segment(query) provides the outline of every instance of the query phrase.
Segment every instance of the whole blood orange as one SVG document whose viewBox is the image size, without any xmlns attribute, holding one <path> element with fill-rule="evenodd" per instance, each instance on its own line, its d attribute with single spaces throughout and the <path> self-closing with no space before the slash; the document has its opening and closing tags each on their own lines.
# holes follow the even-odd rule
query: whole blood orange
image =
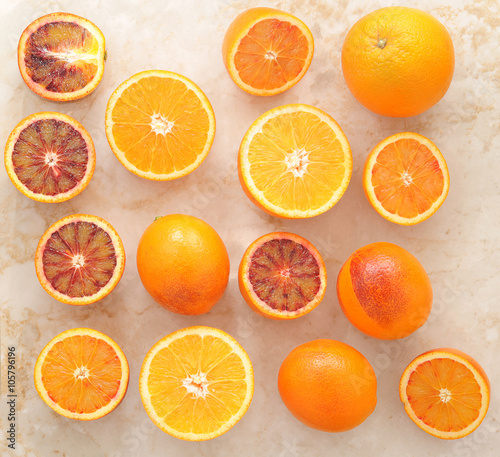
<svg viewBox="0 0 500 457">
<path fill-rule="evenodd" d="M 366 334 L 376 338 L 389 340 L 403 338 L 414 332 L 426 322 L 432 307 L 432 288 L 428 276 L 420 262 L 406 250 L 394 244 L 383 242 L 377 242 L 358 249 L 349 257 L 340 270 L 337 282 L 337 293 L 341 308 L 353 325 Z"/>
<path fill-rule="evenodd" d="M 97 26 L 85 18 L 73 14 L 62 12 L 56 12 L 41 17 L 32 22 L 24 31 L 20 38 L 18 48 L 18 64 L 22 78 L 30 89 L 39 95 L 47 99 L 57 101 L 70 101 L 82 98 L 94 91 L 102 79 L 106 57 L 104 36 Z"/>
<path fill-rule="evenodd" d="M 326 268 L 320 253 L 309 241 L 296 234 L 284 232 L 275 232 L 262 236 L 253 242 L 246 250 L 241 261 L 238 275 L 240 292 L 247 303 L 253 310 L 266 317 L 277 319 L 294 319 L 309 313 L 321 302 L 324 296 L 327 282 Z"/>
<path fill-rule="evenodd" d="M 139 242 L 137 253 L 137 268 L 143 285 L 156 302 L 172 312 L 189 315 L 196 315 L 208 312 L 221 298 L 228 283 L 229 271 L 229 257 L 223 241 L 214 229 L 201 219 L 189 215 L 173 214 L 158 218 L 146 229 Z"/>
<path fill-rule="evenodd" d="M 355 97 L 367 108 L 378 114 L 394 117 L 406 117 L 420 114 L 433 106 L 444 96 L 451 82 L 454 70 L 454 50 L 451 38 L 447 30 L 436 18 L 425 12 L 414 8 L 391 6 L 374 11 L 360 19 L 349 31 L 345 39 L 342 50 L 342 68 L 347 85 Z"/>
<path fill-rule="evenodd" d="M 344 343 L 328 339 L 318 339 L 298 346 L 286 357 L 281 366 L 278 377 L 278 388 L 284 404 L 296 418 L 308 426 L 320 430 L 330 432 L 340 432 L 349 430 L 361 424 L 374 411 L 377 401 L 377 382 L 375 373 L 369 361 L 356 349 Z"/>
</svg>

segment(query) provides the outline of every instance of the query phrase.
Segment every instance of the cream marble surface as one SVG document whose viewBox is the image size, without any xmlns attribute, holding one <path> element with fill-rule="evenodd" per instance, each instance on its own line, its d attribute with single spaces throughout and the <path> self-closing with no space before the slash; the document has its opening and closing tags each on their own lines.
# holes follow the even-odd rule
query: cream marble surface
<svg viewBox="0 0 500 457">
<path fill-rule="evenodd" d="M 341 75 L 340 48 L 348 28 L 365 13 L 396 2 L 350 0 L 270 1 L 265 4 L 288 10 L 304 20 L 313 31 L 316 47 L 313 63 L 303 80 L 288 92 L 272 98 L 257 98 L 243 93 L 231 81 L 222 63 L 220 49 L 225 28 L 240 11 L 262 3 L 256 1 L 206 0 L 108 0 L 67 1 L 1 0 L 0 142 L 4 142 L 19 119 L 41 110 L 63 111 L 81 121 L 91 133 L 97 148 L 97 168 L 88 189 L 71 201 L 55 205 L 36 203 L 22 196 L 11 184 L 2 166 L 0 173 L 2 228 L 1 259 L 1 331 L 2 382 L 0 450 L 6 455 L 5 364 L 7 346 L 17 346 L 18 420 L 17 451 L 11 454 L 30 457 L 72 456 L 203 456 L 264 455 L 285 457 L 330 455 L 353 456 L 495 456 L 500 448 L 499 329 L 500 219 L 498 209 L 500 154 L 499 106 L 500 14 L 498 0 L 440 0 L 402 1 L 398 3 L 430 11 L 448 27 L 456 48 L 456 70 L 451 87 L 441 102 L 423 115 L 406 119 L 383 118 L 366 110 L 350 94 Z M 347 193 L 332 210 L 312 220 L 286 221 L 268 216 L 253 206 L 240 189 L 236 169 L 236 153 L 241 139 L 251 122 L 271 107 L 293 102 L 311 103 L 328 112 L 340 123 L 351 143 L 355 169 Z M 230 432 L 208 443 L 187 443 L 168 436 L 152 425 L 141 403 L 138 390 L 138 375 L 145 352 L 159 339 L 175 329 L 202 323 L 227 330 L 241 342 L 254 362 L 256 385 L 254 398 L 248 413 Z M 214 147 L 200 168 L 187 177 L 166 183 L 144 181 L 125 170 L 111 153 L 104 134 L 104 108 L 116 85 L 138 71 L 157 68 L 178 71 L 196 82 L 212 101 L 218 122 Z M 196 318 L 175 315 L 157 306 L 142 287 L 134 263 L 139 237 L 155 216 L 182 211 L 203 218 L 217 230 L 227 245 L 231 261 L 230 283 L 223 299 L 207 314 Z M 435 293 L 434 308 L 426 325 L 404 341 L 384 342 L 362 335 L 348 322 L 340 310 L 335 293 L 335 279 L 341 265 L 354 249 L 379 239 L 397 243 L 416 255 L 429 273 Z M 378 404 L 373 414 L 359 427 L 343 434 L 328 434 L 307 428 L 292 417 L 281 402 L 276 383 L 279 366 L 289 351 L 300 343 L 320 337 L 338 339 L 356 347 L 370 360 L 378 376 Z M 122 404 L 108 417 L 89 423 L 67 420 L 54 413 L 39 399 L 32 382 L 33 363 L 44 345 L 60 331 L 84 325 L 107 333 L 121 345 L 129 360 L 131 371 L 129 390 Z M 32 261 L 36 245 L 45 228 L 61 217 L 78 212 L 100 215 L 115 225 L 124 242 L 128 259 L 124 275 L 116 289 L 103 301 L 79 309 L 50 299 L 38 283 Z M 478 431 L 464 439 L 448 443 L 429 436 L 414 425 L 406 415 L 398 397 L 398 380 L 407 363 L 423 351 L 442 346 L 456 347 L 474 356 L 485 367 L 493 386 L 489 413 Z M 21 32 L 34 18 L 61 9 L 87 17 L 100 27 L 106 38 L 109 57 L 102 83 L 90 97 L 67 105 L 45 101 L 30 92 L 21 79 L 16 62 L 16 47 Z M 431 137 L 446 157 L 451 173 L 451 188 L 446 203 L 430 220 L 414 227 L 401 227 L 385 221 L 370 206 L 362 192 L 361 172 L 367 152 L 382 138 L 407 129 Z M 253 314 L 239 295 L 236 276 L 239 260 L 246 247 L 260 235 L 278 229 L 299 233 L 312 241 L 323 253 L 330 281 L 324 301 L 314 312 L 293 322 L 275 322 Z"/>
</svg>

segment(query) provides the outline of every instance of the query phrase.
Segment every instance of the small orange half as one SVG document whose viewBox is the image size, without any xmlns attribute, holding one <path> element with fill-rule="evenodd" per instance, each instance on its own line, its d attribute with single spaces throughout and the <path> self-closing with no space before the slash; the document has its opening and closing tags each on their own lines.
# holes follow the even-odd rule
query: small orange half
<svg viewBox="0 0 500 457">
<path fill-rule="evenodd" d="M 173 72 L 158 70 L 148 70 L 134 75 L 119 86 L 110 97 L 106 110 L 105 123 L 106 135 L 111 148 L 118 159 L 128 170 L 141 177 L 153 180 L 172 180 L 186 175 L 198 167 L 208 155 L 215 136 L 215 116 L 209 100 L 199 87 L 186 77 Z"/>
<path fill-rule="evenodd" d="M 127 390 L 129 378 L 129 368 L 127 360 L 123 352 L 116 342 L 106 335 L 98 331 L 87 328 L 75 328 L 61 333 L 52 339 L 44 348 L 37 359 L 34 371 L 34 381 L 36 389 L 43 401 L 56 412 L 67 418 L 83 420 L 93 420 L 103 417 L 115 409 L 123 399 Z"/>
<path fill-rule="evenodd" d="M 227 30 L 223 42 L 223 58 L 225 66 L 234 82 L 242 89 L 250 94 L 266 96 L 278 94 L 288 89 L 294 85 L 304 76 L 310 65 L 314 50 L 314 40 L 309 28 L 300 20 L 291 14 L 276 9 L 264 7 L 259 7 L 246 10 L 234 19 Z"/>
<path fill-rule="evenodd" d="M 365 193 L 372 206 L 381 216 L 390 221 L 402 225 L 414 225 L 427 219 L 437 211 L 446 198 L 449 190 L 450 178 L 446 162 L 441 152 L 431 140 L 417 133 L 405 132 L 389 136 L 378 144 L 368 155 L 363 172 L 363 184 Z"/>
<path fill-rule="evenodd" d="M 18 47 L 18 63 L 21 75 L 28 87 L 39 95 L 47 99 L 57 101 L 70 101 L 82 98 L 96 89 L 103 76 L 106 53 L 104 36 L 98 27 L 87 19 L 70 13 L 56 12 L 41 17 L 32 22 L 21 35 Z"/>
<path fill-rule="evenodd" d="M 471 433 L 480 425 L 487 413 L 490 397 L 490 383 L 485 372 L 476 360 L 459 350 L 447 348 L 440 348 L 423 353 L 412 361 L 404 371 L 400 381 L 399 391 L 401 400 L 409 417 L 423 430 L 432 435 L 442 439 L 455 439 L 465 437 Z"/>
<path fill-rule="evenodd" d="M 262 236 L 253 242 L 246 250 L 240 263 L 238 276 L 240 292 L 251 309 L 268 318 L 284 320 L 298 318 L 308 313 L 318 306 L 324 297 L 327 281 L 326 268 L 323 260 L 317 249 L 306 239 L 296 234 L 284 232 L 275 232 Z"/>
</svg>

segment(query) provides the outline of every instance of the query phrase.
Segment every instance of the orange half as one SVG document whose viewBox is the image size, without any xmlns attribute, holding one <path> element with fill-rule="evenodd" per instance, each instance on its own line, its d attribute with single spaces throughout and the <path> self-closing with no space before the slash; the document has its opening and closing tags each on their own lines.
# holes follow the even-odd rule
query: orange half
<svg viewBox="0 0 500 457">
<path fill-rule="evenodd" d="M 18 49 L 18 63 L 21 75 L 28 87 L 39 95 L 47 99 L 57 101 L 69 101 L 79 99 L 91 93 L 98 85 L 102 79 L 106 56 L 104 36 L 98 27 L 87 19 L 68 13 L 59 12 L 46 15 L 35 20 L 25 29 L 20 38 Z"/>
<path fill-rule="evenodd" d="M 128 170 L 141 177 L 153 180 L 172 180 L 186 175 L 198 167 L 208 155 L 215 136 L 215 116 L 209 100 L 199 87 L 187 78 L 172 72 L 157 70 L 151 70 L 136 74 L 120 85 L 111 96 L 106 109 L 105 125 L 107 138 L 111 148 L 118 159 Z"/>
<path fill-rule="evenodd" d="M 243 189 L 252 202 L 265 211 L 275 216 L 286 218 L 306 218 L 321 214 L 334 206 L 344 193 L 349 183 L 352 171 L 352 155 L 348 140 L 337 122 L 325 112 L 313 106 L 302 104 L 291 104 L 274 108 L 260 116 L 251 126 L 245 135 L 240 146 L 238 158 L 239 179 Z"/>
<path fill-rule="evenodd" d="M 139 386 L 142 402 L 152 421 L 163 431 L 179 439 L 190 441 L 208 440 L 224 434 L 241 419 L 249 407 L 254 392 L 254 378 L 252 364 L 247 354 L 237 341 L 222 330 L 203 326 L 195 326 L 176 331 L 158 341 L 147 354 L 142 366 L 139 379 Z"/>
<path fill-rule="evenodd" d="M 65 201 L 79 194 L 87 186 L 91 179 L 95 168 L 96 156 L 93 142 L 87 130 L 76 120 L 64 114 L 52 112 L 42 112 L 33 114 L 24 119 L 14 128 L 7 141 L 4 158 L 6 170 L 11 180 L 18 190 L 28 197 L 36 201 L 52 203 Z"/>
<path fill-rule="evenodd" d="M 244 11 L 231 23 L 225 35 L 223 43 L 223 58 L 225 66 L 234 82 L 242 89 L 250 94 L 267 96 L 281 93 L 294 85 L 304 76 L 310 65 L 314 50 L 314 39 L 309 29 L 301 20 L 290 14 L 276 9 L 264 7 L 258 7 Z"/>
<path fill-rule="evenodd" d="M 370 203 L 381 216 L 390 221 L 402 225 L 414 225 L 427 219 L 438 210 L 446 198 L 449 190 L 450 178 L 446 162 L 442 154 L 434 143 L 427 138 L 419 134 L 411 132 L 405 132 L 393 135 L 380 142 L 370 153 L 366 161 L 363 174 L 363 184 L 365 193 Z"/>
<path fill-rule="evenodd" d="M 50 341 L 44 348 L 37 359 L 34 372 L 34 381 L 36 389 L 43 401 L 56 412 L 67 418 L 83 420 L 92 420 L 100 418 L 106 415 L 116 408 L 122 400 L 127 390 L 129 378 L 129 368 L 127 360 L 122 350 L 110 337 L 96 330 L 85 328 L 77 328 L 62 332 Z"/>
<path fill-rule="evenodd" d="M 482 367 L 470 356 L 456 349 L 443 348 L 425 352 L 412 361 L 405 370 L 400 381 L 400 397 L 409 416 L 421 429 L 434 436 L 444 439 L 454 439 L 461 438 L 470 434 L 480 425 L 488 410 L 490 395 L 490 384 L 487 376 Z"/>
</svg>

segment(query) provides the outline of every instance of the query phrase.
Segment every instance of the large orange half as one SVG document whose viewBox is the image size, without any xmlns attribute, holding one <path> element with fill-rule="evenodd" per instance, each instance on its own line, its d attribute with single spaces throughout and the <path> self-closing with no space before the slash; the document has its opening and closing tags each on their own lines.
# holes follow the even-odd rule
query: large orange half
<svg viewBox="0 0 500 457">
<path fill-rule="evenodd" d="M 286 218 L 305 218 L 318 215 L 333 207 L 345 192 L 349 183 L 352 171 L 352 155 L 348 140 L 337 122 L 325 112 L 313 106 L 302 104 L 291 104 L 274 108 L 260 116 L 251 126 L 245 135 L 240 146 L 238 160 L 239 177 L 243 189 L 252 202 L 265 211 L 275 216 Z"/>
<path fill-rule="evenodd" d="M 98 331 L 87 328 L 75 328 L 61 333 L 52 339 L 44 348 L 37 359 L 34 372 L 34 381 L 36 389 L 43 401 L 56 412 L 67 418 L 83 420 L 91 420 L 100 418 L 106 415 L 116 408 L 122 400 L 127 390 L 129 378 L 129 368 L 127 360 L 121 348 L 108 336 Z"/>
<path fill-rule="evenodd" d="M 172 72 L 157 70 L 149 70 L 134 75 L 119 86 L 112 95 L 107 105 L 105 121 L 106 135 L 111 148 L 118 159 L 128 170 L 141 177 L 153 180 L 170 180 L 184 176 L 196 169 L 207 156 L 215 137 L 215 116 L 209 100 L 199 87 L 186 77 Z"/>
<path fill-rule="evenodd" d="M 313 56 L 314 46 L 313 37 L 308 27 L 301 20 L 290 14 L 276 9 L 264 7 L 259 7 L 246 10 L 234 19 L 226 32 L 223 43 L 223 57 L 224 63 L 232 79 L 240 88 L 253 95 L 273 95 L 281 93 L 294 85 L 304 76 L 310 65 Z"/>
<path fill-rule="evenodd" d="M 386 219 L 392 222 L 402 225 L 414 225 L 427 219 L 437 211 L 447 197 L 450 181 L 449 173 L 445 159 L 435 144 L 427 138 L 419 134 L 411 132 L 405 132 L 389 136 L 378 144 L 371 152 L 367 158 L 363 174 L 363 184 L 365 193 L 369 201 L 376 211 Z"/>
<path fill-rule="evenodd" d="M 421 429 L 434 436 L 444 439 L 454 439 L 461 438 L 470 434 L 480 425 L 487 413 L 490 397 L 490 383 L 485 372 L 476 360 L 459 350 L 447 348 L 440 348 L 423 353 L 412 361 L 405 370 L 400 381 L 400 397 L 409 416 Z"/>
</svg>

